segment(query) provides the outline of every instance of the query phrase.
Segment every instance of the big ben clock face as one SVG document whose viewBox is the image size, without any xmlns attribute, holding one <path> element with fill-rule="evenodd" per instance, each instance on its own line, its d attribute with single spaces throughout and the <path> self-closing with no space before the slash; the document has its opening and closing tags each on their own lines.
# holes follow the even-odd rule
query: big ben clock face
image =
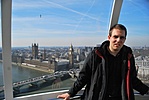
<svg viewBox="0 0 149 100">
<path fill-rule="evenodd" d="M 69 52 L 70 56 L 72 53 L 73 52 Z"/>
</svg>

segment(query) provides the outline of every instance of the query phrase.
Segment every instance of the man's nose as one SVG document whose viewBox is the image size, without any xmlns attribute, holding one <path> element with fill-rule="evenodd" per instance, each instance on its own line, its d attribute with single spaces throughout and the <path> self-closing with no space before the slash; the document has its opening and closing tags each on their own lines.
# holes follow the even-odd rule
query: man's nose
<svg viewBox="0 0 149 100">
<path fill-rule="evenodd" d="M 121 40 L 120 36 L 119 38 L 118 36 L 117 41 L 120 42 Z"/>
</svg>

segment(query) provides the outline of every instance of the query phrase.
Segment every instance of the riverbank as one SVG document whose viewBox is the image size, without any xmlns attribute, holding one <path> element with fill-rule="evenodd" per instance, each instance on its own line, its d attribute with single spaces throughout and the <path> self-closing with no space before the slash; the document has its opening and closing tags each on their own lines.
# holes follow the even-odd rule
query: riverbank
<svg viewBox="0 0 149 100">
<path fill-rule="evenodd" d="M 20 67 L 23 67 L 31 69 L 40 71 L 48 73 L 53 73 L 54 71 L 49 69 L 46 67 L 42 66 L 38 66 L 25 63 L 21 64 L 20 63 L 16 63 L 12 62 L 13 65 L 16 65 Z M 0 63 L 2 63 L 2 60 L 0 60 Z"/>
<path fill-rule="evenodd" d="M 48 73 L 53 73 L 53 70 L 51 70 L 46 67 L 33 65 L 25 63 L 22 64 L 18 63 L 14 63 L 12 62 L 13 65 L 16 65 L 20 67 L 23 67 L 31 69 L 40 71 Z"/>
</svg>

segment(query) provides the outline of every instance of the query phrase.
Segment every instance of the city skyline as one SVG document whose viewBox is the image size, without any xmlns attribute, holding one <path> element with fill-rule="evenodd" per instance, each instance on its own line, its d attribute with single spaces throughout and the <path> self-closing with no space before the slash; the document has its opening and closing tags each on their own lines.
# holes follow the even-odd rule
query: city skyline
<svg viewBox="0 0 149 100">
<path fill-rule="evenodd" d="M 32 43 L 37 43 L 41 46 L 68 46 L 72 44 L 75 46 L 95 46 L 102 43 L 103 41 L 107 39 L 110 18 L 111 14 L 111 10 L 113 2 L 113 0 L 65 0 L 61 1 L 57 0 L 24 0 L 26 1 L 18 0 L 12 0 L 12 47 L 24 47 L 31 46 Z M 127 27 L 128 31 L 128 36 L 126 41 L 126 45 L 133 46 L 149 46 L 148 42 L 149 34 L 149 0 L 123 0 L 123 3 L 119 19 L 119 23 L 123 24 Z M 0 48 L 1 46 L 1 35 L 0 37 Z"/>
</svg>

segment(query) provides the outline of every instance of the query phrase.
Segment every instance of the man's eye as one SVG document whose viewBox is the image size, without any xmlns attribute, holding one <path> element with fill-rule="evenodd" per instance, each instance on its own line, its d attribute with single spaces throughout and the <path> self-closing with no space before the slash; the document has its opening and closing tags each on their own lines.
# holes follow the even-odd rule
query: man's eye
<svg viewBox="0 0 149 100">
<path fill-rule="evenodd" d="M 113 36 L 114 38 L 118 38 L 118 36 Z"/>
<path fill-rule="evenodd" d="M 115 39 L 120 38 L 121 39 L 125 39 L 125 37 L 123 36 L 113 36 Z"/>
<path fill-rule="evenodd" d="M 125 39 L 125 37 L 123 36 L 121 36 L 120 39 Z"/>
</svg>

